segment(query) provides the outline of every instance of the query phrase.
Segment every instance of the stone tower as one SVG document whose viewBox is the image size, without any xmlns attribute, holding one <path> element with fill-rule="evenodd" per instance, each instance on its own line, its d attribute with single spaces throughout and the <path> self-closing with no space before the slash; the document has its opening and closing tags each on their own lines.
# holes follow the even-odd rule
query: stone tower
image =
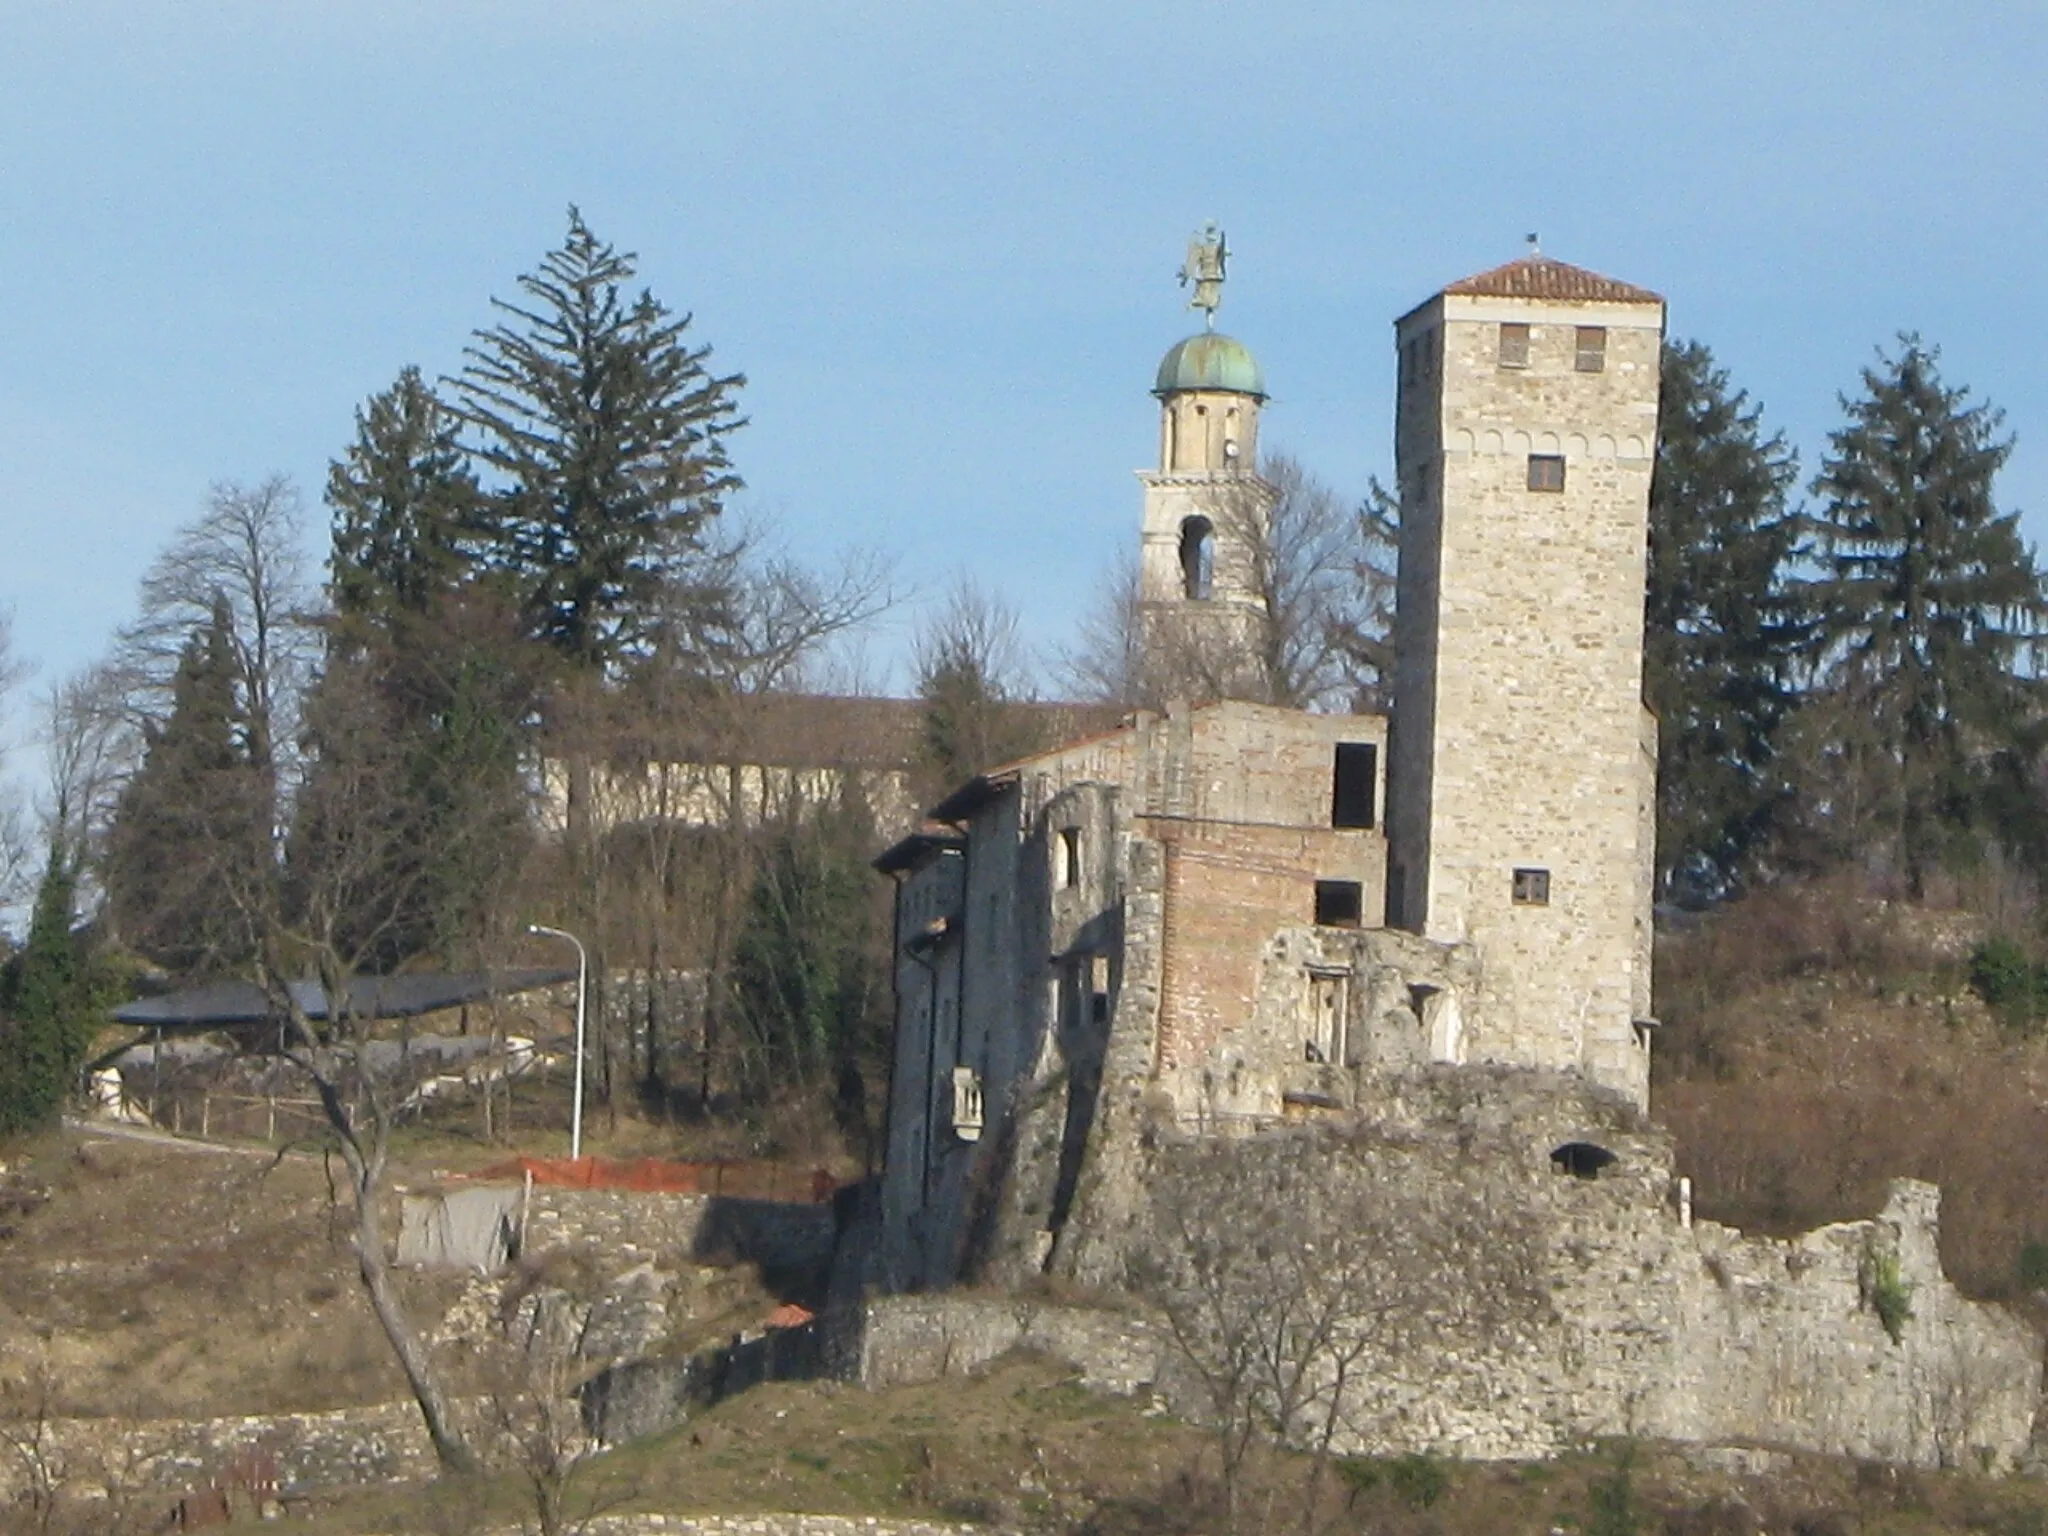
<svg viewBox="0 0 2048 1536">
<path fill-rule="evenodd" d="M 1266 614 L 1256 562 L 1273 491 L 1256 473 L 1259 414 L 1266 395 L 1262 372 L 1249 350 L 1227 335 L 1205 330 L 1174 345 L 1159 365 L 1153 392 L 1162 405 L 1158 470 L 1139 472 L 1144 488 L 1139 596 L 1149 655 L 1169 662 L 1169 691 L 1242 696 L 1256 691 L 1252 677 Z"/>
<path fill-rule="evenodd" d="M 1439 940 L 1471 940 L 1481 953 L 1483 1018 L 1468 1036 L 1467 1058 L 1577 1071 L 1643 1105 L 1647 1102 L 1655 722 L 1641 702 L 1645 554 L 1665 306 L 1657 295 L 1535 254 L 1449 286 L 1399 320 L 1396 461 L 1401 505 L 1393 736 L 1390 745 L 1388 922 Z"/>
</svg>

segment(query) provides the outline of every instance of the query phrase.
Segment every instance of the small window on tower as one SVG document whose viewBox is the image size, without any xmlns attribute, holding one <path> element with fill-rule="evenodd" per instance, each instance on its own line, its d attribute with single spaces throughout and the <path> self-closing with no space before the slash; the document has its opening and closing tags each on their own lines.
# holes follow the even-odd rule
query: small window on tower
<svg viewBox="0 0 2048 1536">
<path fill-rule="evenodd" d="M 1526 323 L 1501 323 L 1499 327 L 1498 350 L 1499 366 L 1503 368 L 1526 368 L 1529 363 L 1530 341 L 1530 326 Z"/>
<path fill-rule="evenodd" d="M 1547 906 L 1550 900 L 1550 871 L 1542 868 L 1518 868 L 1513 871 L 1512 882 L 1512 899 L 1515 905 Z"/>
<path fill-rule="evenodd" d="M 1575 370 L 1581 372 L 1596 373 L 1604 371 L 1605 348 L 1607 335 L 1605 327 L 1580 326 L 1576 328 Z"/>
<path fill-rule="evenodd" d="M 1060 830 L 1056 849 L 1055 870 L 1058 885 L 1063 888 L 1075 888 L 1081 883 L 1081 833 L 1079 828 L 1069 827 Z"/>
<path fill-rule="evenodd" d="M 1565 489 L 1565 459 L 1560 455 L 1530 454 L 1527 461 L 1527 487 L 1530 491 L 1560 493 Z"/>
<path fill-rule="evenodd" d="M 1314 889 L 1314 921 L 1317 926 L 1357 928 L 1362 923 L 1362 886 L 1358 881 L 1317 880 Z"/>
</svg>

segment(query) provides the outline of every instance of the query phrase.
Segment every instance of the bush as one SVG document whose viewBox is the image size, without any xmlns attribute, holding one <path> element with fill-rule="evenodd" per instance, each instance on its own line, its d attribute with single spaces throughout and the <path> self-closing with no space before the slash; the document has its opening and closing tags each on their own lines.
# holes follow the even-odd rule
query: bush
<svg viewBox="0 0 2048 1536">
<path fill-rule="evenodd" d="M 2011 1027 L 2031 1033 L 2048 1012 L 2048 968 L 2034 961 L 2016 940 L 1999 934 L 1978 945 L 1972 955 L 1971 980 L 1974 991 Z"/>
<path fill-rule="evenodd" d="M 1899 1258 L 1895 1253 L 1872 1254 L 1867 1263 L 1866 1285 L 1869 1302 L 1894 1345 L 1901 1342 L 1905 1323 L 1912 1318 L 1911 1301 L 1914 1285 L 1902 1278 Z"/>
<path fill-rule="evenodd" d="M 1588 1487 L 1589 1516 L 1585 1525 L 1586 1536 L 1637 1536 L 1642 1527 L 1633 1484 L 1634 1446 L 1625 1442 L 1617 1448 L 1609 1475 L 1591 1481 Z"/>
<path fill-rule="evenodd" d="M 2015 1264 L 2015 1275 L 2021 1289 L 2028 1292 L 2048 1290 L 2048 1244 L 2038 1240 L 2028 1240 L 2020 1247 Z"/>
<path fill-rule="evenodd" d="M 1436 1503 L 1448 1489 L 1450 1478 L 1444 1466 L 1434 1458 L 1425 1454 L 1411 1454 L 1396 1458 L 1386 1466 L 1389 1486 L 1403 1503 L 1418 1511 L 1427 1509 Z"/>
</svg>

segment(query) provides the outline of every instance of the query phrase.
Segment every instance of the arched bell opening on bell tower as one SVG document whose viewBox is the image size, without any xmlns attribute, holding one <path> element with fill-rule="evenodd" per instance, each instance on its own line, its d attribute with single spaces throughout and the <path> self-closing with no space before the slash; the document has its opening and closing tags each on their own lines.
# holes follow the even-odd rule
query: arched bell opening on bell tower
<svg viewBox="0 0 2048 1536">
<path fill-rule="evenodd" d="M 1208 518 L 1198 515 L 1185 518 L 1180 527 L 1179 558 L 1182 576 L 1182 596 L 1189 600 L 1206 601 L 1213 596 L 1215 547 L 1214 527 Z"/>
</svg>

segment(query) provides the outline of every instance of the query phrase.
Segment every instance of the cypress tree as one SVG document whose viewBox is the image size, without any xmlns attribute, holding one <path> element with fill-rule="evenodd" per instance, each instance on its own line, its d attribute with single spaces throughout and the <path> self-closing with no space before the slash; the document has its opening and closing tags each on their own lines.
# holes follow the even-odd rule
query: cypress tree
<svg viewBox="0 0 2048 1536">
<path fill-rule="evenodd" d="M 2039 841 L 2034 796 L 2013 797 L 2039 739 L 2040 688 L 2028 665 L 2048 609 L 2031 551 L 2020 538 L 2017 514 L 1998 510 L 1993 480 L 2012 449 L 1998 410 L 1941 380 L 1938 352 L 1910 334 L 1863 373 L 1863 396 L 1842 401 L 1847 415 L 1815 480 L 1810 557 L 1818 573 L 1805 589 L 1814 620 L 1815 698 L 1806 711 L 1802 766 L 1807 800 L 1837 856 L 1881 857 L 1917 896 L 1935 868 L 1972 859 L 1987 839 Z"/>
<path fill-rule="evenodd" d="M 1773 769 L 1782 725 L 1793 703 L 1792 655 L 1800 633 L 1785 587 L 1798 529 L 1785 501 L 1797 474 L 1797 459 L 1780 434 L 1765 435 L 1760 413 L 1700 342 L 1670 343 L 1663 349 L 1658 448 L 1651 489 L 1645 636 L 1645 693 L 1660 719 L 1657 849 L 1660 893 L 1707 899 L 1727 892 L 1767 831 L 1776 799 Z"/>
<path fill-rule="evenodd" d="M 647 291 L 626 298 L 637 258 L 597 239 L 573 207 L 566 241 L 519 281 L 527 304 L 492 300 L 507 322 L 476 334 L 461 375 L 451 381 L 463 417 L 477 432 L 476 456 L 494 476 L 484 563 L 508 576 L 522 600 L 531 630 L 579 668 L 604 673 L 647 653 L 686 589 L 705 524 L 737 485 L 722 439 L 742 424 L 735 397 L 744 376 L 714 374 L 705 366 L 711 349 L 686 343 L 690 315 L 673 315 Z M 720 593 L 693 594 L 702 607 L 716 606 Z"/>
<path fill-rule="evenodd" d="M 223 603 L 187 643 L 173 681 L 171 712 L 164 720 L 144 726 L 144 761 L 117 804 L 109 841 L 107 875 L 108 916 L 117 932 L 139 952 L 178 973 L 218 971 L 247 956 L 249 919 L 236 900 L 272 876 L 267 783 L 262 765 L 253 760 L 233 641 L 232 620 Z"/>
<path fill-rule="evenodd" d="M 38 1129 L 54 1122 L 83 1062 L 93 1026 L 93 989 L 73 924 L 77 870 L 61 838 L 54 840 L 36 899 L 26 947 L 15 960 L 9 980 L 6 1016 L 0 1020 L 0 1134 Z"/>
</svg>

